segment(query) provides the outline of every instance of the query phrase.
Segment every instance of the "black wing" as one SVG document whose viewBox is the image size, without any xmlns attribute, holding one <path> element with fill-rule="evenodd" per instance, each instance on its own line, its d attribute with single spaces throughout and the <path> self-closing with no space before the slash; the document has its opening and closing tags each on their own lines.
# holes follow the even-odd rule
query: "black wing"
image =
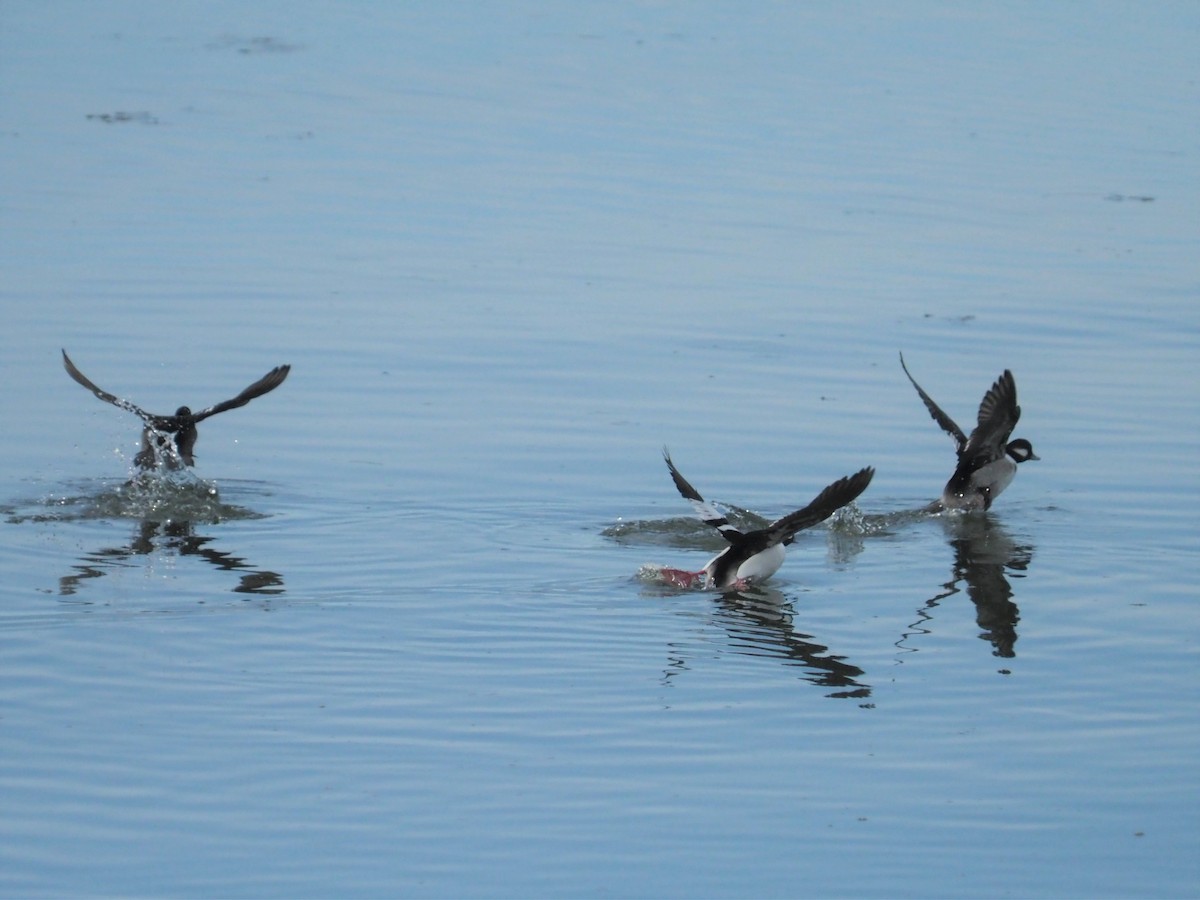
<svg viewBox="0 0 1200 900">
<path fill-rule="evenodd" d="M 243 406 L 252 400 L 271 391 L 280 385 L 286 378 L 290 370 L 290 365 L 282 365 L 274 368 L 260 379 L 246 388 L 234 398 L 199 411 L 192 414 L 192 420 L 197 423 L 213 415 Z"/>
<path fill-rule="evenodd" d="M 680 494 L 692 504 L 698 515 L 703 521 L 715 528 L 731 543 L 736 543 L 743 537 L 742 533 L 732 525 L 722 514 L 709 504 L 702 497 L 686 479 L 679 473 L 672 461 L 668 450 L 664 447 L 663 454 L 673 480 Z"/>
<path fill-rule="evenodd" d="M 951 481 L 952 485 L 966 485 L 974 471 L 1002 457 L 1005 452 L 1005 446 L 1019 419 L 1020 409 L 1017 403 L 1015 380 L 1009 370 L 1005 370 L 985 395 L 981 403 L 978 416 L 978 423 L 965 447 L 959 453 L 960 463 Z"/>
<path fill-rule="evenodd" d="M 87 378 L 73 363 L 63 348 L 62 352 L 64 367 L 72 379 L 92 392 L 95 396 L 104 401 L 135 414 L 148 424 L 154 425 L 155 422 L 168 417 L 160 417 L 145 411 L 130 401 L 118 397 L 101 389 Z"/>
<path fill-rule="evenodd" d="M 961 453 L 968 443 L 967 437 L 960 428 L 932 399 L 919 385 L 908 371 L 901 352 L 900 360 L 905 373 L 923 401 L 931 416 L 940 427 L 956 441 L 956 449 Z"/>
<path fill-rule="evenodd" d="M 980 404 L 977 421 L 977 428 L 984 428 L 1000 430 L 1007 429 L 1003 434 L 1004 441 L 1015 427 L 1020 417 L 1020 408 L 1017 403 L 1017 391 L 1014 378 L 1010 370 L 1006 369 L 985 395 Z"/>
<path fill-rule="evenodd" d="M 767 537 L 766 547 L 788 540 L 797 532 L 822 522 L 838 510 L 853 501 L 866 489 L 874 476 L 873 467 L 866 467 L 851 476 L 844 477 L 826 487 L 810 504 L 777 520 L 761 532 Z"/>
</svg>

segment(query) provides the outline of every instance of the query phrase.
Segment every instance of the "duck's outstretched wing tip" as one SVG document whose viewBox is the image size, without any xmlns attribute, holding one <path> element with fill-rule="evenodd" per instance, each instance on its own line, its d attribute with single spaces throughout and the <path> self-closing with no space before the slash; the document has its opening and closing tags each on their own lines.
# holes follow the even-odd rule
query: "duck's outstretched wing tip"
<svg viewBox="0 0 1200 900">
<path fill-rule="evenodd" d="M 252 400 L 272 391 L 285 381 L 290 371 L 290 364 L 284 364 L 273 368 L 264 376 L 246 388 L 235 397 L 231 399 L 196 412 L 192 416 L 193 421 L 197 422 L 219 413 L 244 406 Z"/>
</svg>

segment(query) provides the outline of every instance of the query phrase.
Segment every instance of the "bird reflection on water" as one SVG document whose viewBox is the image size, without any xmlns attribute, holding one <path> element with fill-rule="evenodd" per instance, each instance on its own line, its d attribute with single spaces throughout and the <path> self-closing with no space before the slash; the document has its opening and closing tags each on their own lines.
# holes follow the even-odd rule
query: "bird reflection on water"
<svg viewBox="0 0 1200 900">
<path fill-rule="evenodd" d="M 976 622 L 981 630 L 980 638 L 991 643 L 994 656 L 1014 659 L 1019 611 L 1009 579 L 1023 577 L 1032 560 L 1033 546 L 1017 543 L 990 513 L 950 514 L 939 516 L 947 533 L 948 543 L 954 554 L 951 579 L 917 610 L 918 618 L 895 646 L 915 653 L 914 638 L 932 632 L 937 610 L 942 601 L 965 590 L 975 607 Z"/>
<path fill-rule="evenodd" d="M 802 679 L 820 687 L 838 689 L 826 696 L 833 698 L 865 699 L 871 695 L 871 686 L 863 681 L 864 670 L 831 651 L 829 647 L 816 641 L 815 636 L 795 630 L 792 603 L 778 590 L 761 586 L 710 594 L 716 602 L 712 622 L 725 630 L 731 652 L 753 657 L 776 658 L 784 664 L 804 669 Z M 668 681 L 690 668 L 689 657 L 682 646 L 676 644 L 671 647 L 670 662 L 663 678 Z"/>
<path fill-rule="evenodd" d="M 103 577 L 112 569 L 128 565 L 135 556 L 149 557 L 155 554 L 177 553 L 180 557 L 196 556 L 221 570 L 238 574 L 238 583 L 231 591 L 244 594 L 277 595 L 284 593 L 283 576 L 273 571 L 256 569 L 243 558 L 207 545 L 216 540 L 213 536 L 197 534 L 193 521 L 166 521 L 142 520 L 128 546 L 104 548 L 85 554 L 73 568 L 76 572 L 61 577 L 59 593 L 63 596 L 73 596 L 88 579 Z"/>
<path fill-rule="evenodd" d="M 104 547 L 84 553 L 69 574 L 60 577 L 58 593 L 64 597 L 75 597 L 89 581 L 117 570 L 134 566 L 139 558 L 151 565 L 157 557 L 195 557 L 222 571 L 234 573 L 238 579 L 231 589 L 235 594 L 278 595 L 285 592 L 282 574 L 252 565 L 245 558 L 213 546 L 217 535 L 205 532 L 224 521 L 262 518 L 260 514 L 247 508 L 222 502 L 215 485 L 196 476 L 191 470 L 142 472 L 124 483 L 87 484 L 79 494 L 42 499 L 34 512 L 11 511 L 8 522 L 42 521 L 131 520 L 136 523 L 128 543 Z"/>
</svg>

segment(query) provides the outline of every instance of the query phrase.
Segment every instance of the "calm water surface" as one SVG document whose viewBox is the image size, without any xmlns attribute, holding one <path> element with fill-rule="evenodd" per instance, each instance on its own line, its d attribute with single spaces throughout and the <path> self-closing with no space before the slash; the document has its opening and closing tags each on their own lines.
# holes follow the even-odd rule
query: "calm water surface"
<svg viewBox="0 0 1200 900">
<path fill-rule="evenodd" d="M 8 4 L 0 12 L 0 250 L 8 390 L 0 394 L 0 894 L 27 896 L 1194 896 L 1200 888 L 1197 554 L 1200 314 L 1197 11 L 1192 7 L 907 4 L 901 7 L 687 5 L 302 7 L 286 4 Z M 773 580 L 741 595 L 672 591 L 636 575 L 647 563 L 699 568 L 719 546 L 675 492 L 660 457 L 663 444 L 706 498 L 773 518 L 865 464 L 879 471 L 857 506 L 799 537 Z M 926 390 L 964 426 L 1003 368 L 1018 377 L 1024 435 L 1039 452 L 987 516 L 921 516 L 952 470 L 953 451 L 900 371 L 898 350 Z M 126 487 L 139 432 L 135 417 L 97 401 L 62 372 L 60 347 L 99 385 L 159 413 L 225 400 L 280 362 L 294 367 L 279 390 L 202 424 L 195 471 L 169 485 Z"/>
</svg>

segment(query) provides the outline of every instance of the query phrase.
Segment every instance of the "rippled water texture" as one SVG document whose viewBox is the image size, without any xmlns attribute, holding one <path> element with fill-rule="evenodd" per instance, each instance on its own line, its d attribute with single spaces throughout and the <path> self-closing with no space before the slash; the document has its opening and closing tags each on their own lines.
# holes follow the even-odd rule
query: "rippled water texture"
<svg viewBox="0 0 1200 900">
<path fill-rule="evenodd" d="M 0 6 L 0 355 L 9 373 L 0 418 L 0 895 L 13 896 L 1193 897 L 1198 888 L 1197 434 L 1200 17 L 1193 4 L 533 4 L 9 3 Z M 676 491 L 661 457 L 664 444 L 701 494 L 743 529 L 800 509 L 835 479 L 874 465 L 874 481 L 852 505 L 798 535 L 773 578 L 737 591 L 683 590 L 663 573 L 699 570 L 725 543 Z M 1023 411 L 1016 430 L 1037 452 L 986 515 L 930 514 L 956 456 L 900 367 L 899 352 L 924 389 L 967 430 L 989 385 L 1011 368 Z M 133 477 L 142 423 L 67 377 L 62 349 L 103 389 L 158 413 L 219 403 L 279 364 L 293 368 L 276 390 L 200 422 L 194 470 Z"/>
</svg>

